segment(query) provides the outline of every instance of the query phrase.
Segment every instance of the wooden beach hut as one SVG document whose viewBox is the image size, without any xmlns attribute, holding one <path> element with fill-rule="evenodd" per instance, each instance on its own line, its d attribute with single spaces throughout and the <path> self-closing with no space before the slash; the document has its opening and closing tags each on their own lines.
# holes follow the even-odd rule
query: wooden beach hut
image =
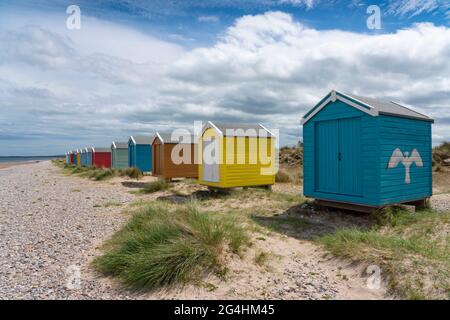
<svg viewBox="0 0 450 320">
<path fill-rule="evenodd" d="M 316 199 L 324 205 L 347 208 L 364 211 L 369 211 L 382 206 L 400 203 L 408 203 L 423 205 L 432 194 L 432 152 L 431 129 L 433 120 L 427 116 L 405 107 L 395 102 L 388 102 L 335 91 L 331 91 L 303 117 L 304 167 L 304 195 Z"/>
<path fill-rule="evenodd" d="M 71 153 L 67 152 L 65 154 L 65 164 L 70 164 L 70 154 Z"/>
<path fill-rule="evenodd" d="M 92 157 L 93 152 L 93 148 L 91 147 L 87 147 L 86 150 L 86 166 L 91 167 L 89 166 L 93 166 Z"/>
<path fill-rule="evenodd" d="M 81 166 L 81 153 L 80 149 L 77 149 L 76 154 L 76 164 L 77 166 Z"/>
<path fill-rule="evenodd" d="M 92 165 L 99 168 L 110 168 L 111 166 L 111 149 L 109 148 L 99 148 L 93 147 L 92 150 Z"/>
<path fill-rule="evenodd" d="M 180 139 L 170 134 L 160 133 L 157 132 L 154 137 L 152 143 L 152 169 L 152 175 L 164 178 L 164 179 L 169 180 L 173 178 L 198 178 L 197 141 L 193 135 L 186 137 L 180 137 Z"/>
<path fill-rule="evenodd" d="M 111 160 L 112 168 L 121 169 L 127 168 L 128 166 L 128 143 L 126 142 L 119 142 L 113 141 L 111 147 Z"/>
<path fill-rule="evenodd" d="M 87 155 L 86 148 L 82 148 L 81 150 L 80 148 L 80 156 L 81 166 L 87 166 Z"/>
<path fill-rule="evenodd" d="M 76 160 L 75 159 L 75 151 L 70 151 L 70 164 L 74 165 Z"/>
<path fill-rule="evenodd" d="M 135 167 L 139 169 L 143 172 L 152 172 L 152 145 L 151 145 L 153 137 L 147 136 L 130 136 L 128 143 L 128 167 Z"/>
<path fill-rule="evenodd" d="M 208 122 L 204 127 L 198 143 L 198 148 L 199 170 L 198 177 L 199 184 L 205 185 L 212 188 L 228 188 L 254 186 L 272 186 L 275 182 L 275 135 L 260 124 L 256 125 L 222 124 Z"/>
</svg>

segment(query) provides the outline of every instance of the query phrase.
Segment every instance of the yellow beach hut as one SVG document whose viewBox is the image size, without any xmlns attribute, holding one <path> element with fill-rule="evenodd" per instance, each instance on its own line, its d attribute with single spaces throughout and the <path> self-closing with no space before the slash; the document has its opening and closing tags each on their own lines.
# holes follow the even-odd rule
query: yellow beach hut
<svg viewBox="0 0 450 320">
<path fill-rule="evenodd" d="M 198 146 L 199 171 L 198 180 L 200 184 L 205 185 L 211 188 L 227 188 L 257 186 L 272 186 L 275 182 L 275 174 L 278 166 L 275 160 L 275 135 L 261 124 L 253 125 L 231 124 L 223 124 L 208 122 L 203 128 L 199 141 Z"/>
<path fill-rule="evenodd" d="M 77 149 L 76 156 L 76 160 L 77 158 L 76 162 L 77 166 L 81 166 L 81 149 Z"/>
</svg>

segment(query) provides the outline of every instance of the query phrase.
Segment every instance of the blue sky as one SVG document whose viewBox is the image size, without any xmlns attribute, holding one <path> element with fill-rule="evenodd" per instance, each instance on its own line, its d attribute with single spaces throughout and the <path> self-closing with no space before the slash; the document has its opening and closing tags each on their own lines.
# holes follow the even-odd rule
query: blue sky
<svg viewBox="0 0 450 320">
<path fill-rule="evenodd" d="M 193 121 L 260 122 L 281 132 L 281 144 L 292 144 L 301 138 L 300 117 L 331 89 L 399 101 L 436 118 L 433 137 L 435 144 L 450 138 L 448 103 L 450 99 L 450 5 L 448 1 L 433 0 L 349 1 L 288 0 L 132 1 L 19 1 L 0 2 L 0 146 L 0 155 L 29 155 L 62 153 L 67 150 L 90 145 L 107 146 L 113 140 L 124 140 L 131 134 L 151 134 L 156 130 L 167 131 L 192 125 Z M 76 4 L 81 8 L 81 30 L 68 30 L 65 25 L 67 5 Z M 381 10 L 381 30 L 369 30 L 366 25 L 368 5 L 377 4 Z"/>
</svg>

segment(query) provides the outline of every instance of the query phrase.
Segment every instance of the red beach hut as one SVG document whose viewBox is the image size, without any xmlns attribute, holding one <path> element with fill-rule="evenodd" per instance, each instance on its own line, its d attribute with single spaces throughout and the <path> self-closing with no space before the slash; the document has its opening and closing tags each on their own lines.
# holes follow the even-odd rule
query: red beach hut
<svg viewBox="0 0 450 320">
<path fill-rule="evenodd" d="M 103 168 L 110 168 L 111 166 L 111 149 L 109 148 L 92 148 L 92 165 L 96 167 Z"/>
</svg>

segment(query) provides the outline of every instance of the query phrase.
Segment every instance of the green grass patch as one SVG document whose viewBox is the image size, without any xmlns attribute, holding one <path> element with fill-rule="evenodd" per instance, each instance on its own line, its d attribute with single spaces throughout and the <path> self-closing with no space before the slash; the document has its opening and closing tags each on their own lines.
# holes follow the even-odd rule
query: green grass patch
<svg viewBox="0 0 450 320">
<path fill-rule="evenodd" d="M 394 207 L 380 216 L 378 225 L 371 229 L 366 231 L 354 229 L 343 229 L 316 239 L 327 249 L 335 255 L 366 263 L 379 265 L 389 276 L 389 285 L 392 292 L 397 294 L 404 298 L 415 299 L 450 299 L 450 293 L 450 213 L 436 212 L 428 210 L 415 213 L 408 212 Z"/>
<path fill-rule="evenodd" d="M 97 181 L 101 181 L 110 179 L 116 177 L 128 177 L 134 179 L 140 179 L 144 174 L 137 168 L 116 169 L 112 168 L 98 168 L 94 166 L 84 167 L 86 166 L 76 166 L 67 164 L 60 161 L 52 161 L 55 165 L 63 169 L 66 173 L 76 175 L 80 177 L 85 177 Z"/>
<path fill-rule="evenodd" d="M 94 266 L 105 275 L 116 276 L 125 284 L 133 288 L 143 288 L 152 289 L 175 284 L 199 280 L 205 273 L 214 272 L 221 276 L 226 270 L 223 259 L 225 249 L 237 253 L 248 243 L 248 237 L 244 229 L 231 218 L 199 211 L 195 204 L 180 206 L 168 206 L 167 204 L 153 203 L 142 207 L 132 216 L 127 225 L 112 238 L 105 246 L 106 253 L 94 260 Z"/>
<path fill-rule="evenodd" d="M 150 193 L 154 193 L 159 191 L 163 191 L 169 189 L 170 183 L 163 179 L 158 179 L 158 180 L 151 182 L 147 183 L 140 191 L 140 193 L 148 194 Z"/>
</svg>

